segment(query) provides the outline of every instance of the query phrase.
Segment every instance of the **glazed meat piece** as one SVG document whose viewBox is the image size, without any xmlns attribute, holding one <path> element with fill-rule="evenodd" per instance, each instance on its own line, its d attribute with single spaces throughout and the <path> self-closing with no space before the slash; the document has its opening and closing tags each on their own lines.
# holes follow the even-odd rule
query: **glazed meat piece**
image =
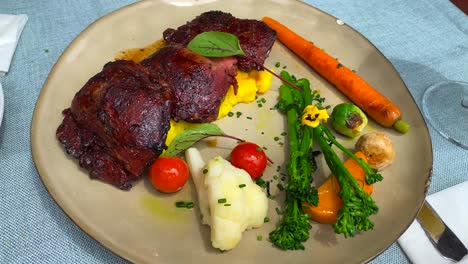
<svg viewBox="0 0 468 264">
<path fill-rule="evenodd" d="M 109 183 L 122 189 L 129 189 L 131 186 L 131 181 L 135 179 L 132 175 L 125 171 L 119 163 L 110 156 L 105 146 L 101 140 L 87 129 L 80 129 L 72 116 L 70 109 L 66 109 L 63 113 L 65 117 L 57 132 L 57 136 L 59 140 L 64 146 L 67 153 L 77 159 L 78 159 L 80 166 L 88 170 L 91 178 L 99 179 Z"/>
<path fill-rule="evenodd" d="M 272 47 L 276 38 L 276 32 L 270 28 L 262 21 L 247 19 L 238 19 L 230 14 L 219 11 L 210 11 L 202 14 L 191 21 L 175 29 L 166 29 L 163 34 L 164 40 L 169 44 L 176 44 L 187 45 L 194 37 L 200 33 L 208 31 L 218 31 L 230 33 L 236 35 L 240 42 L 242 48 L 246 54 L 250 59 L 238 56 L 238 67 L 242 70 L 247 72 L 256 69 L 260 70 Z"/>
<path fill-rule="evenodd" d="M 215 59 L 212 60 L 197 54 L 184 47 L 175 45 L 165 47 L 141 62 L 141 65 L 148 68 L 155 76 L 155 81 L 172 92 L 171 109 L 171 116 L 175 121 L 182 120 L 194 123 L 201 123 L 210 122 L 216 120 L 218 115 L 220 105 L 223 98 L 232 84 L 237 89 L 237 83 L 235 77 L 237 73 L 236 60 L 234 57 Z"/>
<path fill-rule="evenodd" d="M 123 189 L 131 188 L 131 182 L 137 179 L 161 152 L 165 147 L 165 140 L 170 124 L 170 105 L 171 93 L 162 86 L 153 82 L 154 78 L 150 72 L 144 67 L 131 61 L 115 61 L 105 65 L 102 71 L 90 79 L 75 96 L 72 102 L 71 108 L 64 111 L 64 120 L 57 130 L 57 137 L 68 153 L 79 160 L 80 165 L 89 171 L 92 178 L 97 178 Z"/>
</svg>

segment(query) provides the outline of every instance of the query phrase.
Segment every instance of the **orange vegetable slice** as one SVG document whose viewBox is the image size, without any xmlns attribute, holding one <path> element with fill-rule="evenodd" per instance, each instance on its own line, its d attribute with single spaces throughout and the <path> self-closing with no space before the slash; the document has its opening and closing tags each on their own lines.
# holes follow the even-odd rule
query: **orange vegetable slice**
<svg viewBox="0 0 468 264">
<path fill-rule="evenodd" d="M 304 202 L 303 211 L 311 215 L 312 220 L 324 224 L 334 224 L 337 219 L 338 213 L 344 203 L 338 195 L 340 188 L 335 176 L 331 175 L 323 184 L 318 187 L 318 193 L 319 201 L 317 207 Z M 367 194 L 371 194 L 373 190 L 373 185 L 366 184 L 365 177 L 365 172 L 357 162 L 353 158 L 349 158 L 344 164 L 354 178 Z M 356 152 L 355 155 L 367 162 L 366 158 L 362 152 Z"/>
</svg>

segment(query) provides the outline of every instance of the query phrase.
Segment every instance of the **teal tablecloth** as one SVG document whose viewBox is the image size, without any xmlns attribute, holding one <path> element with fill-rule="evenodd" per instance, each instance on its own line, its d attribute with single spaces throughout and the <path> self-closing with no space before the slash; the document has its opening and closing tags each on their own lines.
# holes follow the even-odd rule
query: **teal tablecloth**
<svg viewBox="0 0 468 264">
<path fill-rule="evenodd" d="M 83 233 L 63 212 L 55 203 L 45 189 L 36 172 L 30 153 L 30 125 L 35 102 L 50 69 L 68 44 L 88 25 L 98 18 L 133 1 L 129 0 L 0 0 L 0 13 L 17 14 L 27 14 L 29 19 L 20 41 L 9 72 L 5 77 L 0 77 L 5 97 L 5 116 L 0 131 L 0 263 L 120 263 L 124 261 Z M 358 0 L 352 1 L 340 0 L 308 0 L 307 2 L 339 18 L 359 31 L 378 47 L 396 67 L 418 103 L 420 103 L 423 90 L 434 82 L 450 79 L 468 82 L 468 17 L 446 0 Z M 441 137 L 431 128 L 434 152 L 433 181 L 429 192 L 435 192 L 468 180 L 468 151 L 455 146 Z M 407 259 L 397 244 L 393 245 L 371 263 L 408 263 Z"/>
</svg>

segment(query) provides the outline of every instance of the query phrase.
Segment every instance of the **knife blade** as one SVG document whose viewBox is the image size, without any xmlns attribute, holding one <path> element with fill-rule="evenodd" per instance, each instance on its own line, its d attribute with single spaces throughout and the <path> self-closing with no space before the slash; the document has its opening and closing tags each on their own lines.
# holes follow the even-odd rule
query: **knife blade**
<svg viewBox="0 0 468 264">
<path fill-rule="evenodd" d="M 456 261 L 460 261 L 464 256 L 468 254 L 468 250 L 465 246 L 446 224 L 443 221 L 427 201 L 425 201 L 417 217 L 418 222 L 420 223 L 423 229 L 431 242 L 441 255 L 445 257 Z"/>
</svg>

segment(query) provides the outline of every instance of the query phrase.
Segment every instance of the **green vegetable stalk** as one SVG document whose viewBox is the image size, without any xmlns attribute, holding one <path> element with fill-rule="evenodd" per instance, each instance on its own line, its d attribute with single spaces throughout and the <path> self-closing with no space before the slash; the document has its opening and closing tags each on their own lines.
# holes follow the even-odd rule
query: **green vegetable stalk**
<svg viewBox="0 0 468 264">
<path fill-rule="evenodd" d="M 304 106 L 312 103 L 312 96 L 309 83 L 306 79 L 297 81 L 286 72 L 284 70 L 280 76 L 302 88 L 302 91 L 294 90 L 285 84 L 280 87 L 280 100 L 278 106 L 279 110 L 287 116 L 289 144 L 289 161 L 287 166 L 288 176 L 288 181 L 285 188 L 286 196 L 283 217 L 276 229 L 269 233 L 269 237 L 273 244 L 284 250 L 291 250 L 304 249 L 303 243 L 309 238 L 310 224 L 310 216 L 302 211 L 302 204 L 305 202 L 316 205 L 318 201 L 318 196 L 316 188 L 311 186 L 312 180 L 312 174 L 316 169 L 315 163 L 310 161 L 313 159 L 312 146 L 312 127 L 304 126 L 300 122 Z"/>
<path fill-rule="evenodd" d="M 381 175 L 374 170 L 366 163 L 357 157 L 338 142 L 329 130 L 324 126 L 320 124 L 318 127 L 314 128 L 314 138 L 316 138 L 328 166 L 340 185 L 341 190 L 339 195 L 343 202 L 343 206 L 339 212 L 337 221 L 333 226 L 335 233 L 342 234 L 346 237 L 351 237 L 355 235 L 356 231 L 366 231 L 372 229 L 375 224 L 368 218 L 373 214 L 378 213 L 378 208 L 371 196 L 364 192 L 355 179 L 347 169 L 331 147 L 330 143 L 335 145 L 358 162 L 366 173 L 366 182 L 370 184 L 383 179 Z"/>
<path fill-rule="evenodd" d="M 365 193 L 332 148 L 332 144 L 357 161 L 366 173 L 366 182 L 373 183 L 382 180 L 382 176 L 338 142 L 329 129 L 320 123 L 319 113 L 327 108 L 322 105 L 324 100 L 317 91 L 311 92 L 310 85 L 306 79 L 298 80 L 283 70 L 281 76 L 300 87 L 302 91 L 296 90 L 287 85 L 281 85 L 280 90 L 280 97 L 278 105 L 278 109 L 287 116 L 289 143 L 288 182 L 286 186 L 286 196 L 283 217 L 275 230 L 270 233 L 270 239 L 274 245 L 285 250 L 304 249 L 303 243 L 309 238 L 309 232 L 311 227 L 309 223 L 310 216 L 302 212 L 302 204 L 306 202 L 313 205 L 317 204 L 318 198 L 316 189 L 311 186 L 312 180 L 312 174 L 316 169 L 312 149 L 313 139 L 317 142 L 329 168 L 335 176 L 341 188 L 339 195 L 343 201 L 343 206 L 338 215 L 338 219 L 334 226 L 334 231 L 347 237 L 354 236 L 357 231 L 365 231 L 373 228 L 373 222 L 368 218 L 379 211 L 371 196 Z M 311 104 L 315 110 L 308 114 L 307 110 Z M 304 121 L 311 124 L 317 124 L 310 126 L 303 125 Z"/>
</svg>

